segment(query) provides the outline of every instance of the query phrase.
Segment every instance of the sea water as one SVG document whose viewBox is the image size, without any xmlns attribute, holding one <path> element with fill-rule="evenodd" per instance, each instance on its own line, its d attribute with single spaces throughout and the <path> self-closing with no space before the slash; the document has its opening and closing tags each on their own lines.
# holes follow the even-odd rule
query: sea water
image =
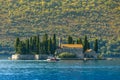
<svg viewBox="0 0 120 80">
<path fill-rule="evenodd" d="M 78 60 L 63 60 L 56 62 L 50 62 L 38 60 L 0 60 L 0 80 L 120 80 L 120 59 L 114 59 L 109 61 L 107 60 L 90 60 L 86 61 Z"/>
</svg>

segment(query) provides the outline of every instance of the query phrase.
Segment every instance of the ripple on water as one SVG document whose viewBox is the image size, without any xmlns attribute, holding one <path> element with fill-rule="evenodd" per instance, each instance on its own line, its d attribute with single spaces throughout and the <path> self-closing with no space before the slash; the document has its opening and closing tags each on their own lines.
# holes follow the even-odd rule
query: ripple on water
<svg viewBox="0 0 120 80">
<path fill-rule="evenodd" d="M 3 60 L 1 61 L 0 62 L 0 80 L 80 80 L 78 79 L 83 80 L 109 80 L 107 79 L 113 80 L 115 79 L 120 80 L 120 75 L 119 77 L 120 71 L 120 63 L 119 65 L 120 60 L 106 61 L 86 61 L 88 62 L 80 61 L 73 61 L 75 60 L 67 61 L 63 61 L 52 63 L 40 61 L 39 60 L 33 61 L 32 60 L 24 61 L 19 60 L 17 61 Z"/>
</svg>

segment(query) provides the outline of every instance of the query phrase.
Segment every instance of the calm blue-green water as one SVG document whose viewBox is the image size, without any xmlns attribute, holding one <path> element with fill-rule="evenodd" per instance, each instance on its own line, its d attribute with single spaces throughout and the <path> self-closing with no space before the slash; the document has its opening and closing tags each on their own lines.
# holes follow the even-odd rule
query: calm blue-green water
<svg viewBox="0 0 120 80">
<path fill-rule="evenodd" d="M 72 60 L 56 62 L 50 62 L 32 61 L 33 60 L 28 61 L 24 61 L 16 60 L 18 61 L 5 60 L 1 60 L 0 63 L 0 80 L 120 80 L 120 59 L 115 59 L 111 61 L 104 60 L 92 61 L 93 60 L 83 62 L 85 61 L 76 60 L 78 61 Z"/>
</svg>

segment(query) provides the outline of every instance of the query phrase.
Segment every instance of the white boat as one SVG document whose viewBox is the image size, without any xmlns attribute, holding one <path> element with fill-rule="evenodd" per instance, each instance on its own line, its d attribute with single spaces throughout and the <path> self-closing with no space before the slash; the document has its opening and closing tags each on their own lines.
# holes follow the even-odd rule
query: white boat
<svg viewBox="0 0 120 80">
<path fill-rule="evenodd" d="M 108 60 L 112 60 L 112 58 L 105 58 Z"/>
<path fill-rule="evenodd" d="M 53 62 L 61 60 L 59 58 L 51 57 L 52 58 L 48 58 L 47 61 L 52 61 Z"/>
<path fill-rule="evenodd" d="M 88 58 L 83 58 L 84 61 L 88 60 L 86 59 Z"/>
</svg>

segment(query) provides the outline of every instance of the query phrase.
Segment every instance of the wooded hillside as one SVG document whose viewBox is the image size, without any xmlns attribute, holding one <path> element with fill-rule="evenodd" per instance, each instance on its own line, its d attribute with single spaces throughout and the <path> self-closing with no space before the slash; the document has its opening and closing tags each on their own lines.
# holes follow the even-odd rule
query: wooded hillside
<svg viewBox="0 0 120 80">
<path fill-rule="evenodd" d="M 86 35 L 90 38 L 93 38 L 98 37 L 98 39 L 104 39 L 106 42 L 105 48 L 109 46 L 110 49 L 114 48 L 116 49 L 117 48 L 113 47 L 111 48 L 111 44 L 112 46 L 116 45 L 118 50 L 120 50 L 120 35 L 119 37 L 120 31 L 120 1 L 118 0 L 0 0 L 0 39 L 6 41 L 12 41 L 16 38 L 14 37 L 27 37 L 32 36 L 37 34 L 42 35 L 45 33 L 51 35 L 55 33 L 57 35 L 63 37 L 70 35 L 76 38 L 82 36 Z"/>
</svg>

